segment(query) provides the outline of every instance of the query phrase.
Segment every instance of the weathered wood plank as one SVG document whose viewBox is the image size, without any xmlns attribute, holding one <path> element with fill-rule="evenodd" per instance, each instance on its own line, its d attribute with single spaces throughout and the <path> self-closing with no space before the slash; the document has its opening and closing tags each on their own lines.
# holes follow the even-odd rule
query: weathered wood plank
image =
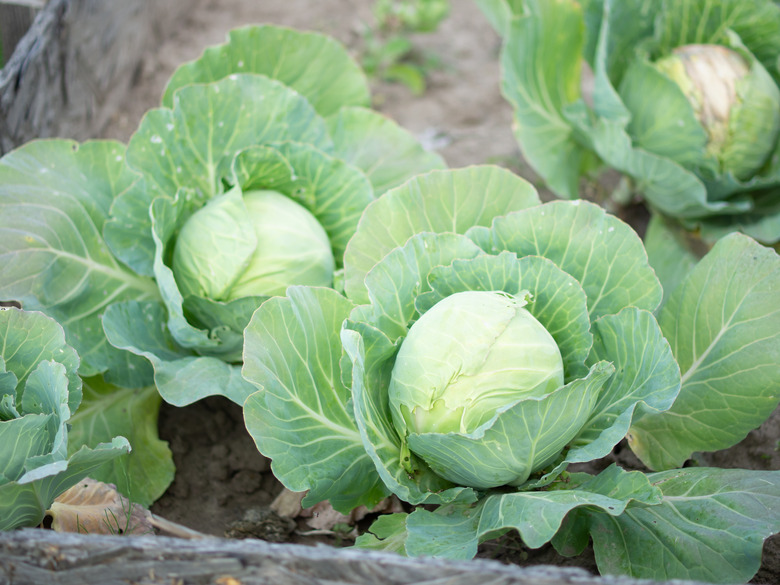
<svg viewBox="0 0 780 585">
<path fill-rule="evenodd" d="M 44 5 L 43 0 L 0 0 L 0 36 L 3 59 L 7 61 L 11 56 L 16 45 L 31 26 L 36 14 Z M 4 62 L 0 60 L 0 68 Z"/>
<path fill-rule="evenodd" d="M 184 14 L 198 4 L 199 0 L 51 0 L 37 16 L 31 28 L 19 43 L 12 57 L 0 72 L 0 154 L 34 138 L 55 136 L 84 140 L 97 134 L 116 111 L 144 57 Z"/>
<path fill-rule="evenodd" d="M 191 540 L 162 537 L 93 536 L 28 529 L 0 534 L 0 585 L 38 585 L 42 583 L 65 585 L 187 584 L 192 585 L 413 585 L 652 585 L 651 581 L 612 577 L 593 577 L 582 569 L 541 566 L 522 568 L 487 560 L 456 562 L 433 559 L 408 558 L 371 551 L 270 543 L 256 540 L 233 540 L 214 538 Z M 666 585 L 683 584 L 678 581 L 669 581 Z M 684 585 L 695 585 L 687 580 Z"/>
</svg>

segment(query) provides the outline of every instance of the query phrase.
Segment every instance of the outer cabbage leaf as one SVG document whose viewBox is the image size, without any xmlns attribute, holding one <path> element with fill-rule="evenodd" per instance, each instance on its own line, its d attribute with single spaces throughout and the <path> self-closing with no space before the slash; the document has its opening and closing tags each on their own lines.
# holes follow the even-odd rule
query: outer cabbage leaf
<svg viewBox="0 0 780 585">
<path fill-rule="evenodd" d="M 613 0 L 588 0 L 584 4 L 584 13 L 586 29 L 586 39 L 585 58 L 594 70 L 596 75 L 594 95 L 600 94 L 605 98 L 605 92 L 613 91 L 610 80 L 621 80 L 629 64 L 632 60 L 637 46 L 643 46 L 646 39 L 653 34 L 653 27 L 658 16 L 665 8 L 665 1 L 647 0 L 623 0 L 617 3 Z M 606 115 L 599 105 L 594 98 L 594 107 L 602 115 Z"/>
<path fill-rule="evenodd" d="M 482 12 L 499 35 L 506 36 L 512 17 L 516 14 L 522 12 L 523 4 L 523 0 L 477 0 L 477 4 Z"/>
<path fill-rule="evenodd" d="M 302 503 L 307 505 L 328 499 L 334 508 L 346 513 L 362 504 L 372 508 L 387 492 L 364 448 L 354 417 L 350 391 L 340 380 L 341 349 L 339 339 L 341 324 L 353 307 L 352 303 L 331 288 L 289 287 L 287 296 L 270 299 L 256 311 L 245 333 L 243 376 L 257 387 L 258 391 L 249 396 L 244 406 L 245 422 L 261 453 L 271 458 L 274 474 L 291 491 L 308 491 Z"/>
<path fill-rule="evenodd" d="M 502 70 L 502 92 L 513 107 L 516 126 L 515 133 L 524 157 L 545 180 L 550 188 L 560 196 L 571 199 L 577 197 L 579 177 L 586 163 L 587 150 L 576 140 L 574 130 L 564 116 L 564 108 L 579 99 L 582 60 L 585 32 L 581 5 L 573 0 L 525 0 L 525 9 L 510 22 L 501 56 Z"/>
<path fill-rule="evenodd" d="M 538 255 L 549 259 L 579 282 L 587 296 L 591 321 L 606 314 L 615 314 L 625 307 L 632 306 L 653 311 L 662 299 L 662 289 L 647 259 L 647 255 L 639 237 L 628 225 L 592 203 L 578 200 L 573 202 L 557 201 L 496 218 L 490 229 L 472 229 L 467 234 L 488 252 L 495 253 L 505 250 L 513 252 L 519 256 Z"/>
<path fill-rule="evenodd" d="M 354 547 L 358 548 L 372 549 L 405 554 L 406 532 L 406 520 L 409 514 L 403 513 L 394 513 L 392 514 L 382 514 L 373 522 L 369 530 L 356 538 Z"/>
<path fill-rule="evenodd" d="M 666 302 L 671 295 L 708 250 L 707 245 L 693 234 L 686 231 L 672 221 L 658 214 L 653 214 L 650 219 L 644 237 L 644 242 L 650 263 L 663 286 L 664 296 L 661 306 Z"/>
<path fill-rule="evenodd" d="M 753 196 L 753 208 L 749 212 L 733 216 L 713 216 L 683 223 L 690 229 L 699 228 L 703 237 L 710 241 L 714 241 L 736 230 L 746 234 L 760 242 L 767 244 L 776 243 L 777 235 L 780 231 L 780 190 L 773 188 L 757 190 Z"/>
<path fill-rule="evenodd" d="M 687 579 L 712 583 L 746 583 L 760 567 L 763 540 L 774 533 L 780 532 L 780 472 L 702 468 L 688 468 L 647 475 L 648 481 L 662 491 L 664 497 L 658 506 L 631 506 L 617 517 L 592 509 L 582 511 L 593 539 L 597 564 L 602 574 L 625 574 L 662 581 L 669 579 Z"/>
<path fill-rule="evenodd" d="M 338 113 L 330 115 L 326 120 L 334 146 L 334 151 L 337 156 L 361 169 L 370 180 L 377 195 L 381 195 L 390 189 L 397 187 L 415 176 L 433 170 L 447 168 L 444 160 L 437 153 L 426 151 L 416 138 L 389 118 L 370 109 L 355 107 L 343 107 Z"/>
<path fill-rule="evenodd" d="M 344 47 L 329 37 L 319 34 L 266 25 L 245 27 L 231 31 L 227 43 L 207 49 L 199 59 L 177 68 L 166 89 L 162 105 L 173 107 L 175 91 L 189 84 L 217 81 L 231 74 L 258 73 L 277 80 L 295 90 L 308 100 L 319 115 L 328 118 L 329 129 L 335 144 L 334 153 L 340 158 L 362 169 L 369 178 L 378 195 L 415 175 L 446 166 L 439 155 L 426 151 L 412 135 L 388 118 L 367 108 L 370 104 L 368 82 L 362 70 Z"/>
<path fill-rule="evenodd" d="M 303 95 L 320 115 L 327 116 L 346 106 L 366 106 L 370 104 L 368 82 L 362 70 L 341 44 L 328 36 L 313 32 L 305 32 L 277 26 L 264 25 L 243 27 L 229 31 L 227 43 L 207 48 L 198 59 L 177 68 L 166 87 L 162 101 L 165 108 L 173 105 L 175 92 L 180 88 L 195 83 L 206 83 L 219 80 L 231 74 L 242 73 L 258 73 L 277 80 Z"/>
<path fill-rule="evenodd" d="M 426 231 L 464 233 L 473 226 L 488 226 L 494 217 L 539 204 L 539 198 L 534 188 L 529 183 L 506 170 L 490 166 L 476 166 L 452 171 L 436 171 L 414 178 L 403 185 L 388 192 L 367 207 L 345 254 L 345 290 L 348 297 L 358 303 L 369 301 L 363 281 L 368 271 L 391 250 L 402 245 L 414 234 Z"/>
<path fill-rule="evenodd" d="M 537 548 L 550 541 L 559 529 L 567 515 L 579 509 L 597 510 L 608 517 L 620 516 L 633 501 L 652 506 L 661 501 L 660 489 L 650 484 L 646 476 L 639 472 L 626 472 L 613 465 L 597 476 L 560 490 L 521 492 L 489 495 L 474 506 L 454 505 L 444 506 L 432 512 L 422 509 L 415 510 L 406 520 L 406 552 L 410 555 L 427 555 L 460 559 L 472 558 L 476 553 L 479 542 L 507 529 L 517 529 L 528 547 Z"/>
<path fill-rule="evenodd" d="M 149 384 L 151 372 L 147 364 L 128 353 L 119 351 L 107 343 L 100 322 L 101 314 L 110 303 L 131 299 L 158 299 L 157 287 L 152 280 L 130 271 L 110 254 L 102 234 L 112 201 L 130 185 L 135 177 L 124 168 L 124 146 L 113 141 L 95 141 L 82 144 L 64 140 L 42 140 L 28 143 L 0 159 L 0 263 L 3 267 L 0 298 L 20 300 L 25 309 L 38 309 L 58 320 L 64 327 L 67 340 L 81 355 L 80 375 L 90 376 L 102 373 L 113 383 L 130 387 Z"/>
<path fill-rule="evenodd" d="M 222 395 L 241 405 L 254 390 L 253 386 L 241 376 L 240 366 L 228 363 L 216 357 L 196 355 L 190 350 L 179 346 L 165 327 L 166 309 L 161 303 L 149 302 L 145 303 L 130 301 L 125 303 L 118 303 L 109 307 L 104 317 L 104 325 L 107 337 L 116 347 L 128 350 L 149 360 L 154 369 L 154 383 L 165 401 L 177 406 L 187 405 L 207 396 Z"/>
<path fill-rule="evenodd" d="M 429 556 L 437 558 L 462 559 L 471 559 L 476 555 L 478 548 L 479 522 L 484 500 L 472 505 L 456 503 L 442 506 L 432 511 L 419 507 L 407 516 L 403 525 L 403 553 L 409 556 Z"/>
<path fill-rule="evenodd" d="M 92 479 L 112 484 L 132 502 L 147 508 L 161 496 L 173 481 L 175 469 L 170 448 L 167 442 L 160 439 L 158 433 L 158 419 L 161 397 L 153 385 L 142 388 L 131 389 L 117 388 L 104 382 L 97 377 L 83 380 L 84 397 L 80 407 L 70 419 L 69 452 L 73 453 L 83 446 L 89 447 L 111 440 L 112 436 L 119 434 L 127 438 L 132 450 L 127 454 L 89 472 Z"/>
<path fill-rule="evenodd" d="M 23 389 L 30 375 L 41 360 L 49 360 L 62 364 L 65 368 L 68 390 L 67 407 L 70 412 L 75 412 L 82 400 L 82 382 L 77 373 L 81 361 L 75 349 L 67 344 L 64 330 L 57 322 L 36 312 L 24 311 L 13 308 L 2 308 L 0 312 L 0 337 L 3 341 L 0 356 L 3 372 L 13 375 L 13 384 L 8 386 L 9 392 L 12 388 Z M 14 398 L 14 405 L 18 411 L 22 406 L 23 394 L 14 390 L 11 394 Z"/>
<path fill-rule="evenodd" d="M 682 372 L 682 385 L 678 399 L 668 412 L 647 415 L 634 423 L 629 438 L 632 448 L 646 465 L 654 469 L 678 468 L 693 452 L 722 449 L 735 444 L 767 418 L 780 402 L 780 311 L 777 292 L 780 288 L 780 259 L 775 252 L 740 234 L 733 234 L 720 240 L 672 295 L 662 310 L 659 321 Z"/>
<path fill-rule="evenodd" d="M 674 160 L 683 167 L 690 168 L 707 164 L 706 148 L 708 137 L 704 128 L 696 118 L 693 108 L 676 83 L 646 60 L 638 60 L 627 71 L 622 80 L 620 87 L 620 97 L 632 115 L 627 130 L 632 138 L 634 146 L 662 157 Z M 664 99 L 664 110 L 660 112 L 651 106 Z M 613 153 L 606 161 L 611 164 L 617 158 Z"/>
<path fill-rule="evenodd" d="M 163 106 L 173 107 L 173 96 L 178 89 L 189 84 L 217 81 L 232 74 L 245 73 L 258 73 L 279 81 L 301 94 L 321 116 L 326 117 L 337 157 L 364 170 L 378 195 L 418 174 L 446 166 L 439 155 L 426 151 L 412 135 L 388 118 L 368 108 L 370 101 L 368 82 L 363 71 L 342 45 L 327 36 L 267 25 L 243 27 L 230 32 L 227 43 L 206 49 L 201 57 L 178 68 L 169 82 L 163 98 Z"/>
<path fill-rule="evenodd" d="M 601 391 L 588 419 L 571 442 L 563 464 L 592 461 L 607 456 L 625 436 L 632 422 L 647 412 L 668 411 L 677 396 L 680 388 L 680 373 L 668 343 L 663 337 L 660 327 L 651 313 L 629 306 L 616 315 L 609 315 L 599 318 L 593 325 L 594 344 L 587 363 L 594 364 L 606 362 L 613 364 L 614 372 Z M 559 466 L 540 481 L 539 486 L 544 485 L 554 478 L 563 468 Z"/>
</svg>

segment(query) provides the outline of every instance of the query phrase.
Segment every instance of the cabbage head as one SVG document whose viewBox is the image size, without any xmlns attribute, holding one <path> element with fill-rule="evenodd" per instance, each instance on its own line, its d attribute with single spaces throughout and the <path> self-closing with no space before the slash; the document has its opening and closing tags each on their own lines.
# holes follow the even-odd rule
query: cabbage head
<svg viewBox="0 0 780 585">
<path fill-rule="evenodd" d="M 751 62 L 734 49 L 714 44 L 693 44 L 674 48 L 671 54 L 654 62 L 655 69 L 674 83 L 676 87 L 669 85 L 665 91 L 681 91 L 689 103 L 706 136 L 705 157 L 699 164 L 703 168 L 698 172 L 706 177 L 709 172 L 713 177 L 726 173 L 746 181 L 763 167 L 775 147 L 780 129 L 780 90 L 764 67 L 757 61 Z M 649 100 L 637 100 L 635 116 L 659 116 L 658 110 L 674 99 L 664 99 L 661 93 L 661 99 L 651 104 Z M 623 83 L 632 84 L 633 76 L 629 71 Z M 711 170 L 707 169 L 708 163 L 715 165 Z"/>
<path fill-rule="evenodd" d="M 412 450 L 426 460 L 426 433 L 472 433 L 484 425 L 491 425 L 499 414 L 522 401 L 541 399 L 563 386 L 563 365 L 559 347 L 544 326 L 525 308 L 527 292 L 518 295 L 489 291 L 462 291 L 441 300 L 413 324 L 396 357 L 388 388 L 388 399 L 396 428 L 406 436 Z M 539 455 L 529 461 L 506 458 L 503 468 L 487 471 L 479 463 L 482 450 L 476 440 L 471 449 L 449 465 L 440 465 L 435 455 L 427 461 L 439 475 L 454 482 L 474 487 L 496 487 L 501 485 L 522 483 L 533 472 L 546 466 L 550 461 Z M 546 446 L 539 450 L 550 458 L 556 457 L 584 421 L 571 420 L 567 432 L 561 432 L 556 442 L 557 449 Z M 505 445 L 491 447 L 510 454 L 513 441 L 508 437 Z M 464 465 L 472 457 L 471 465 Z"/>
<path fill-rule="evenodd" d="M 176 240 L 172 263 L 173 272 L 182 294 L 202 296 L 221 301 L 226 301 L 249 296 L 270 296 L 284 294 L 288 285 L 332 286 L 335 263 L 328 236 L 315 217 L 304 207 L 278 192 L 265 190 L 253 190 L 243 194 L 240 202 L 223 197 L 215 199 L 188 218 Z M 234 263 L 238 245 L 240 250 L 246 250 L 241 263 Z"/>
</svg>

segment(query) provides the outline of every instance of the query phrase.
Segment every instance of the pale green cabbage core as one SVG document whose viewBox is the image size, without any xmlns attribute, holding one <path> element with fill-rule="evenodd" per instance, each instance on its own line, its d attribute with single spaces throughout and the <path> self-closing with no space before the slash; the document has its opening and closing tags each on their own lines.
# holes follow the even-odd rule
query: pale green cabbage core
<svg viewBox="0 0 780 585">
<path fill-rule="evenodd" d="M 232 204 L 207 204 L 188 219 L 177 238 L 172 267 L 177 283 L 184 294 L 192 294 L 221 301 L 228 301 L 248 296 L 272 296 L 285 294 L 286 288 L 291 285 L 332 286 L 335 263 L 329 239 L 324 229 L 311 212 L 285 195 L 273 191 L 257 190 L 243 194 L 243 207 L 238 209 Z M 236 263 L 243 253 L 245 258 Z"/>
<path fill-rule="evenodd" d="M 527 293 L 515 296 L 500 292 L 468 291 L 454 294 L 440 301 L 413 324 L 396 357 L 389 387 L 389 399 L 395 424 L 402 434 L 417 433 L 470 433 L 493 418 L 498 411 L 527 398 L 541 398 L 563 386 L 563 365 L 559 348 L 548 331 L 524 306 Z"/>
<path fill-rule="evenodd" d="M 671 55 L 657 61 L 654 66 L 678 85 L 692 106 L 695 115 L 707 133 L 707 154 L 717 161 L 722 172 L 730 172 L 740 179 L 748 179 L 761 168 L 771 153 L 780 134 L 780 91 L 767 71 L 756 61 L 751 63 L 736 51 L 720 45 L 694 44 L 677 47 Z"/>
</svg>

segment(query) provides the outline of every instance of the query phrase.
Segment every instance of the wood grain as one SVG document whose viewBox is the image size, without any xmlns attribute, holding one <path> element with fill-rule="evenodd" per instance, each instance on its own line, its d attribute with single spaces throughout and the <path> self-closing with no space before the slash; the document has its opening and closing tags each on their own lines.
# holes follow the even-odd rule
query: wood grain
<svg viewBox="0 0 780 585">
<path fill-rule="evenodd" d="M 7 61 L 10 57 L 16 45 L 31 26 L 36 14 L 43 6 L 43 0 L 0 0 L 0 46 L 3 58 Z M 0 60 L 0 67 L 4 64 Z"/>
<path fill-rule="evenodd" d="M 199 0 L 50 0 L 44 9 L 39 12 L 31 28 L 18 44 L 12 56 L 0 73 L 0 155 L 36 137 L 60 137 L 84 140 L 96 135 L 116 112 L 121 99 L 132 84 L 145 56 L 184 14 L 198 4 Z"/>
<path fill-rule="evenodd" d="M 652 585 L 651 582 L 625 578 L 592 576 L 582 569 L 541 566 L 523 568 L 486 560 L 454 562 L 434 559 L 409 558 L 372 551 L 269 543 L 258 540 L 233 540 L 214 538 L 190 540 L 156 536 L 92 536 L 31 529 L 0 534 L 0 585 L 37 585 L 41 584 L 78 585 L 160 584 L 205 585 L 525 585 Z"/>
</svg>

